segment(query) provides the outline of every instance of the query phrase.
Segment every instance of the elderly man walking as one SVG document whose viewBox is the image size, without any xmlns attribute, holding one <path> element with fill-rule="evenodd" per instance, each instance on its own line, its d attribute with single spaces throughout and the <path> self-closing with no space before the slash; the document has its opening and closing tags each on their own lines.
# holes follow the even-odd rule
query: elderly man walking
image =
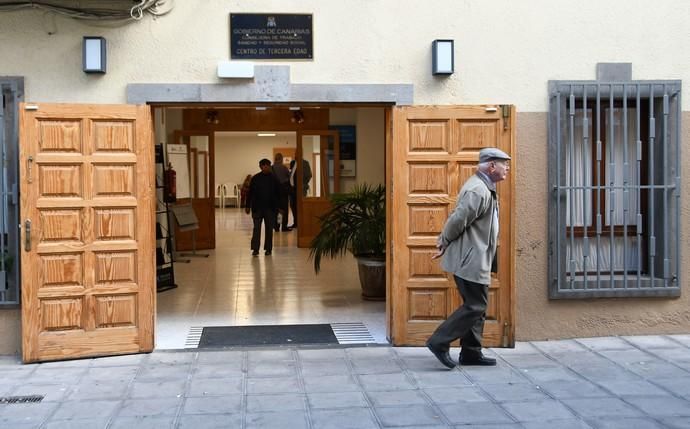
<svg viewBox="0 0 690 429">
<path fill-rule="evenodd" d="M 479 153 L 479 164 L 475 175 L 469 178 L 463 186 L 458 196 L 455 209 L 446 222 L 437 243 L 438 252 L 432 259 L 442 257 L 441 267 L 444 271 L 452 273 L 459 292 L 463 299 L 463 304 L 441 324 L 427 341 L 427 346 L 440 362 L 449 368 L 453 368 L 458 364 L 449 356 L 450 344 L 454 341 L 461 339 L 461 351 L 458 362 L 462 365 L 478 365 L 491 366 L 496 365 L 496 360 L 483 355 L 481 344 L 488 298 L 488 291 L 492 272 L 496 272 L 496 251 L 499 228 L 499 207 L 495 184 L 505 179 L 510 168 L 508 161 L 511 156 L 496 148 L 484 148 Z"/>
</svg>

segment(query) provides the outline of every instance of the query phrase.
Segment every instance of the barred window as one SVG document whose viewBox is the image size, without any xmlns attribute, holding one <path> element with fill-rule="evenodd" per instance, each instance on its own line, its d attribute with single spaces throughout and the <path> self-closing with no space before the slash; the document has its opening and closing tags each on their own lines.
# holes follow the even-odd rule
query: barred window
<svg viewBox="0 0 690 429">
<path fill-rule="evenodd" d="M 680 128 L 681 124 L 680 81 L 640 81 L 618 82 L 583 81 L 552 81 L 549 85 L 549 243 L 549 294 L 552 299 L 573 298 L 656 296 L 680 296 L 679 266 L 680 172 Z"/>
</svg>

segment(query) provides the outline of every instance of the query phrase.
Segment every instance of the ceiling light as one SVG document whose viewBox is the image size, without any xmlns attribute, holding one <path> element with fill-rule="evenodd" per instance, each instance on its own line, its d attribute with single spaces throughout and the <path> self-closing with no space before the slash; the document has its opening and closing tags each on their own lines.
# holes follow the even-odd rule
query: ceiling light
<svg viewBox="0 0 690 429">
<path fill-rule="evenodd" d="M 289 110 L 293 111 L 297 111 L 301 109 L 299 106 L 291 106 L 290 105 Z"/>
<path fill-rule="evenodd" d="M 210 124 L 219 124 L 220 120 L 219 122 L 218 115 L 219 115 L 218 111 L 213 110 L 211 111 L 207 111 L 206 116 L 206 122 Z"/>
<path fill-rule="evenodd" d="M 254 110 L 261 111 L 267 110 L 267 107 L 262 106 L 258 106 L 254 108 L 256 109 Z"/>
<path fill-rule="evenodd" d="M 298 124 L 300 124 L 304 123 L 305 120 L 304 115 L 300 110 L 296 110 L 298 111 L 293 111 L 291 122 Z"/>
<path fill-rule="evenodd" d="M 257 133 L 257 136 L 260 137 L 274 137 L 277 135 L 274 133 Z"/>
</svg>

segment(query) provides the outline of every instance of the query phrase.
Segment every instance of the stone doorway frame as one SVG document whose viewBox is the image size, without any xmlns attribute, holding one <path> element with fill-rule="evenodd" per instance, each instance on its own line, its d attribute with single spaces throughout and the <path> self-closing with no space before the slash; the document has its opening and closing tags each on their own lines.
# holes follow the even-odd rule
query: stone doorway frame
<svg viewBox="0 0 690 429">
<path fill-rule="evenodd" d="M 192 83 L 186 84 L 144 83 L 128 84 L 126 90 L 127 104 L 190 103 L 245 103 L 249 104 L 276 103 L 382 103 L 398 105 L 413 105 L 413 93 L 414 85 L 410 84 L 291 84 L 290 79 L 290 66 L 256 66 L 254 79 L 234 79 L 221 83 Z"/>
</svg>

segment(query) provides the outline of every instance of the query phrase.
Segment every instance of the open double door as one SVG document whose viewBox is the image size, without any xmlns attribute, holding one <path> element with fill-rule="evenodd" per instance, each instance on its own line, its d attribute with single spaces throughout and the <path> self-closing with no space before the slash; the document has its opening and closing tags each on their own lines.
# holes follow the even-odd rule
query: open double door
<svg viewBox="0 0 690 429">
<path fill-rule="evenodd" d="M 151 114 L 149 106 L 38 104 L 23 104 L 20 109 L 20 147 L 22 307 L 22 353 L 24 362 L 56 360 L 152 351 L 154 344 L 155 310 L 155 179 Z M 454 205 L 455 195 L 466 178 L 473 173 L 480 148 L 494 145 L 512 154 L 514 146 L 514 108 L 468 107 L 393 107 L 387 130 L 388 231 L 389 240 L 387 321 L 389 336 L 395 345 L 421 344 L 435 327 L 459 304 L 452 280 L 429 258 L 434 251 L 435 238 Z M 337 135 L 326 130 L 298 134 L 298 160 L 309 162 L 312 176 L 307 182 L 301 174 L 296 186 L 303 197 L 298 218 L 299 241 L 306 244 L 317 231 L 308 229 L 309 219 L 326 210 L 328 193 L 339 191 L 338 144 Z M 514 231 L 512 225 L 513 178 L 499 184 L 501 227 L 499 242 L 499 272 L 492 282 L 485 334 L 488 346 L 508 346 L 513 344 L 513 265 Z"/>
</svg>

